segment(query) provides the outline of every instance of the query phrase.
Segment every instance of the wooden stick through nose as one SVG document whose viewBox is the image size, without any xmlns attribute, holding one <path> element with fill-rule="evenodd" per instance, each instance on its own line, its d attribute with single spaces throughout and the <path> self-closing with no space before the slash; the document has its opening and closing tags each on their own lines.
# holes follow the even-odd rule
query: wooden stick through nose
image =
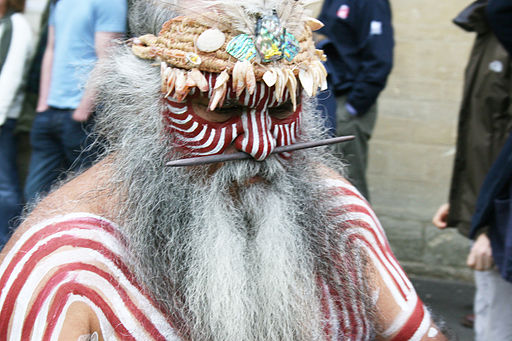
<svg viewBox="0 0 512 341">
<path fill-rule="evenodd" d="M 194 166 L 222 162 L 238 160 L 249 159 L 253 157 L 245 152 L 236 152 L 236 153 L 205 156 L 173 160 L 167 163 L 165 165 L 171 167 Z M 353 140 L 356 136 L 351 135 L 345 136 L 337 137 L 315 141 L 311 141 L 293 144 L 291 145 L 276 147 L 271 154 L 277 154 L 285 152 L 291 152 L 297 150 L 322 146 Z"/>
</svg>

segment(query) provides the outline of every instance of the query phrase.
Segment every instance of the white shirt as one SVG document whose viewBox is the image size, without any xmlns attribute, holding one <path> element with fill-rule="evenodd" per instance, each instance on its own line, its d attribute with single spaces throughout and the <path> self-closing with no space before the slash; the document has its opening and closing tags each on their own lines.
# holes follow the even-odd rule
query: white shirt
<svg viewBox="0 0 512 341">
<path fill-rule="evenodd" d="M 8 53 L 0 75 L 0 127 L 4 123 L 7 118 L 18 118 L 20 113 L 24 97 L 23 88 L 25 77 L 32 51 L 32 32 L 30 27 L 24 16 L 20 13 L 16 13 L 11 16 L 12 24 L 12 37 Z M 5 24 L 0 24 L 0 37 L 4 32 L 5 28 Z"/>
</svg>

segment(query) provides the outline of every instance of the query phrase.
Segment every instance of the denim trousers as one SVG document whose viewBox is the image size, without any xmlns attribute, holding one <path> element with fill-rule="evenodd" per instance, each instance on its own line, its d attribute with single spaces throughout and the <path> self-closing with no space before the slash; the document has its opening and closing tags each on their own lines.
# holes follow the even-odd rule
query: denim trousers
<svg viewBox="0 0 512 341">
<path fill-rule="evenodd" d="M 92 119 L 84 123 L 72 120 L 73 109 L 65 109 L 49 108 L 48 110 L 36 114 L 30 135 L 30 140 L 32 151 L 27 179 L 24 192 L 26 201 L 31 203 L 36 197 L 45 195 L 57 181 L 63 178 L 67 171 L 76 172 L 86 169 L 91 165 L 97 155 L 96 151 L 89 148 L 93 138 L 88 137 L 92 126 Z"/>
<path fill-rule="evenodd" d="M 12 228 L 17 227 L 13 219 L 21 214 L 22 206 L 22 195 L 18 176 L 16 160 L 16 143 L 14 133 L 16 123 L 16 119 L 7 119 L 5 123 L 0 128 L 0 249 L 8 239 Z"/>
</svg>

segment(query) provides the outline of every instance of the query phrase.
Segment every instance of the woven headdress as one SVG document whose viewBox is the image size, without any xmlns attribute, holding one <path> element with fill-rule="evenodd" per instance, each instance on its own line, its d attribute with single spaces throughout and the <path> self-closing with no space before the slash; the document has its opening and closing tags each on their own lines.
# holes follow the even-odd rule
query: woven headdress
<svg viewBox="0 0 512 341">
<path fill-rule="evenodd" d="M 209 110 L 214 110 L 217 105 L 222 102 L 229 80 L 238 94 L 245 90 L 252 94 L 255 89 L 257 81 L 264 81 L 268 87 L 275 87 L 275 91 L 281 95 L 286 88 L 292 94 L 296 94 L 299 83 L 309 96 L 314 96 L 319 88 L 325 89 L 327 73 L 321 62 L 324 58 L 323 52 L 315 48 L 311 32 L 323 26 L 320 22 L 306 14 L 304 0 L 267 1 L 263 0 L 238 1 L 230 0 L 184 0 L 175 5 L 179 15 L 164 24 L 158 36 L 149 34 L 133 39 L 132 51 L 137 56 L 144 59 L 161 61 L 162 91 L 166 96 L 172 95 L 183 100 L 194 87 L 204 92 L 214 88 Z M 218 74 L 214 85 L 208 84 L 204 72 Z M 295 96 L 290 97 L 295 101 Z"/>
</svg>

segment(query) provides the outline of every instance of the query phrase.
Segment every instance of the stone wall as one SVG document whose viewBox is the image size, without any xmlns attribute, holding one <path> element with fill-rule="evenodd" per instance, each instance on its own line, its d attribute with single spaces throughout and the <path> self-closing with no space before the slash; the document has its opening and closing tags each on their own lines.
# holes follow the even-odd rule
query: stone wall
<svg viewBox="0 0 512 341">
<path fill-rule="evenodd" d="M 395 65 L 386 89 L 379 99 L 379 116 L 375 132 L 370 144 L 369 179 L 372 203 L 383 224 L 397 257 L 408 272 L 415 274 L 468 279 L 472 276 L 464 264 L 468 249 L 468 241 L 452 229 L 440 232 L 431 223 L 432 216 L 439 206 L 447 200 L 454 154 L 454 145 L 459 102 L 462 94 L 463 73 L 474 35 L 463 31 L 452 24 L 451 19 L 470 1 L 456 0 L 435 3 L 427 0 L 392 0 L 396 44 L 395 55 Z"/>
</svg>

